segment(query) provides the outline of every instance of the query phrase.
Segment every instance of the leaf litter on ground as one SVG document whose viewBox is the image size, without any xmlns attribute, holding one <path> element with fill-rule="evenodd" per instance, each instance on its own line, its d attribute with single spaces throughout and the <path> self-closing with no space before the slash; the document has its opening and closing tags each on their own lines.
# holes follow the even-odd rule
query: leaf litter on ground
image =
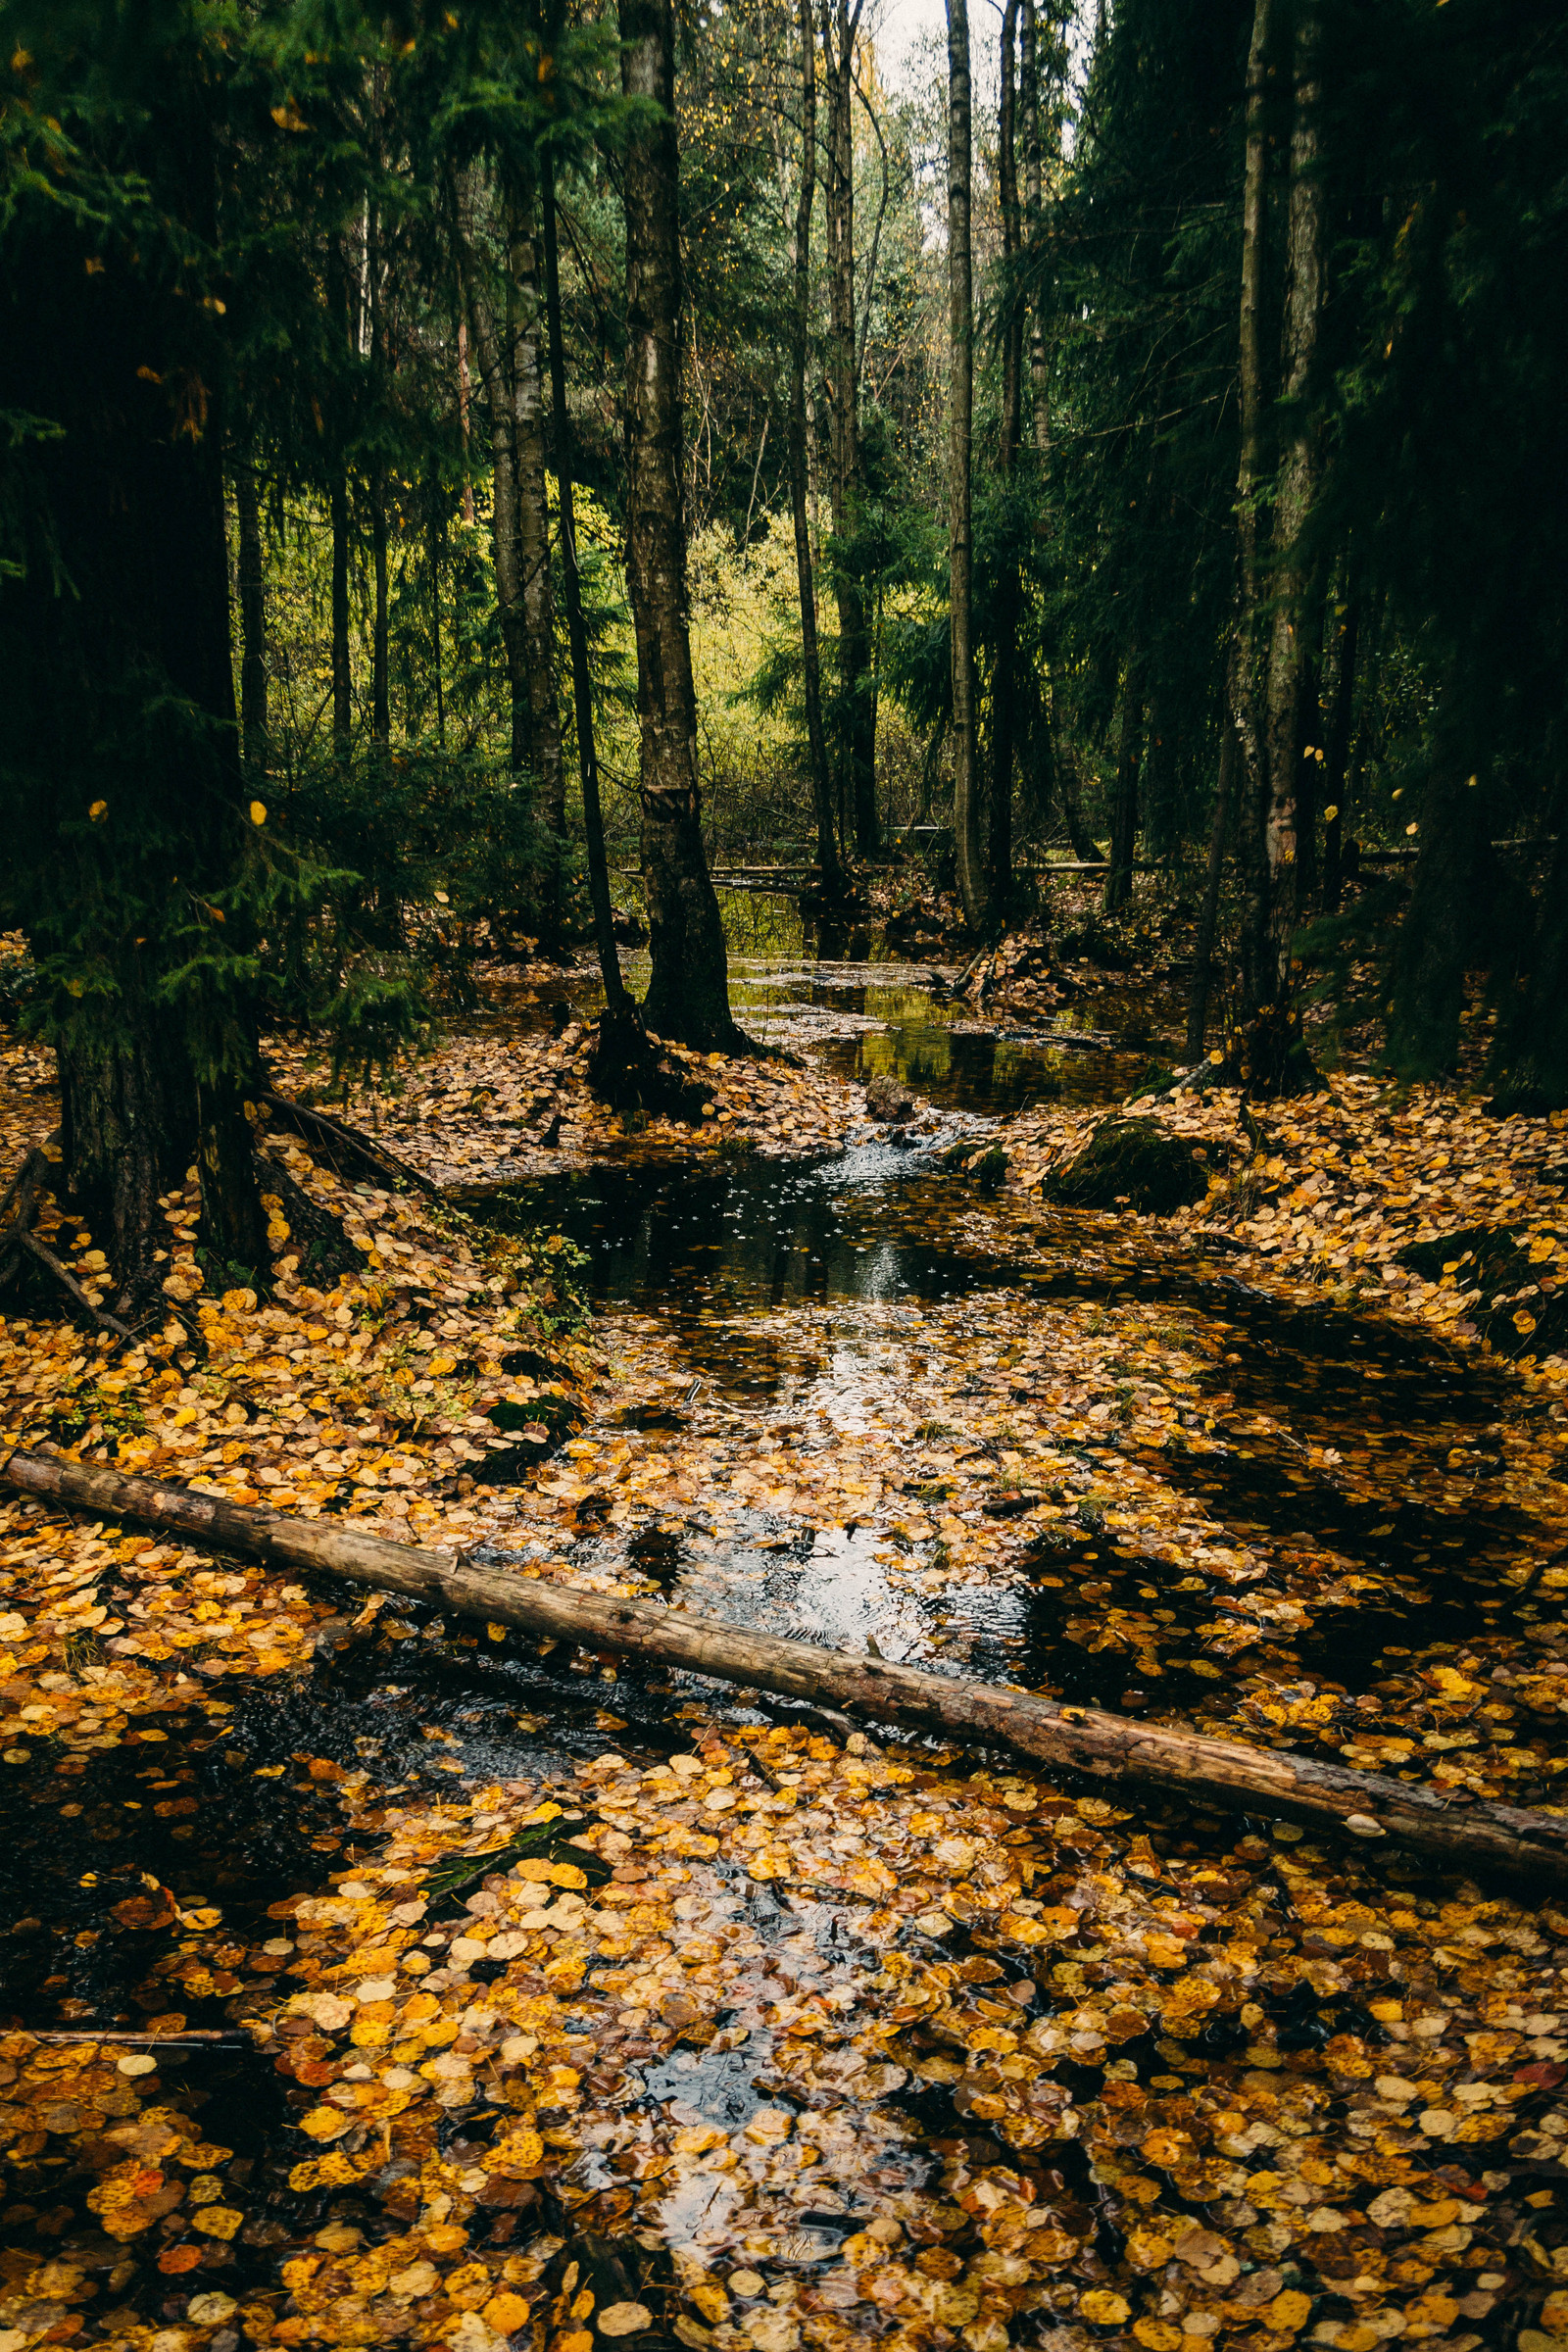
<svg viewBox="0 0 1568 2352">
<path fill-rule="evenodd" d="M 256 2057 L 0 2037 L 9 2161 L 0 2352 L 50 2340 L 173 2352 L 277 2342 L 590 2352 L 601 2339 L 771 2352 L 810 2346 L 1557 2346 L 1568 2337 L 1568 2230 L 1559 2215 L 1568 2050 L 1568 1915 L 1267 1826 L 1075 1788 L 922 1744 L 844 1736 L 678 1679 L 668 1686 L 389 1601 L 346 1617 L 337 1595 L 122 1529 L 14 1503 L 2 1509 L 8 1816 L 29 1902 L 7 1939 L 17 2026 L 244 2024 Z M 987 1201 L 943 1178 L 909 1193 L 921 1233 L 1004 1258 L 1008 1277 L 978 1293 L 620 1314 L 588 1345 L 546 1235 L 523 1265 L 435 1204 L 346 1189 L 284 1146 L 296 1181 L 347 1220 L 366 1271 L 321 1291 L 281 1268 L 275 1296 L 208 1298 L 191 1246 L 193 1196 L 172 1197 L 171 1330 L 127 1352 L 31 1319 L 6 1323 L 0 1392 L 11 1436 L 427 1541 L 487 1542 L 533 1573 L 763 1621 L 1292 1744 L 1319 1741 L 1365 1768 L 1559 1806 L 1565 1758 L 1560 1365 L 1544 1353 L 1494 1369 L 1438 1278 L 1383 1279 L 1398 1249 L 1499 1221 L 1541 1240 L 1555 1215 L 1551 1132 L 1337 1077 L 1335 1096 L 1267 1112 L 1263 1184 L 1156 1222 L 1036 1207 L 1028 1183 L 1090 1123 L 1067 1112 L 1014 1124 L 1007 1191 Z M 1284 1311 L 1390 1329 L 1391 1346 L 1341 1387 L 1258 1383 Z M 532 1410 L 554 1393 L 544 1477 L 486 1488 L 497 1400 Z M 1200 1140 L 1236 1137 L 1235 1101 L 1178 1098 L 1161 1121 Z M 1242 1240 L 1244 1284 L 1186 1279 L 1204 1232 Z M 33 1064 L 16 1056 L 6 1136 L 48 1126 Z M 762 1392 L 724 1375 L 746 1349 L 770 1367 Z M 1450 1626 L 1444 1595 L 1473 1566 L 1481 1588 Z M 1489 1381 L 1478 1423 L 1458 1372 Z M 1398 1426 L 1407 1394 L 1433 1428 Z"/>
</svg>

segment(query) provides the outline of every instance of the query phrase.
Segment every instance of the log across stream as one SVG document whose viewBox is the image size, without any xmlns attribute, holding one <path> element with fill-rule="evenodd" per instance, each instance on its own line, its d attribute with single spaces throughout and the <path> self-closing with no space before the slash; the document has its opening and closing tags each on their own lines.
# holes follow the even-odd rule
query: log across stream
<svg viewBox="0 0 1568 2352">
<path fill-rule="evenodd" d="M 1168 1725 L 1134 1722 L 1013 1690 L 743 1630 L 651 1601 L 605 1597 L 478 1564 L 461 1552 L 402 1544 L 326 1522 L 232 1503 L 195 1488 L 136 1478 L 46 1454 L 18 1449 L 3 1465 L 7 1485 L 39 1500 L 140 1522 L 211 1547 L 404 1595 L 465 1617 L 501 1623 L 603 1653 L 685 1670 L 797 1699 L 824 1701 L 883 1722 L 921 1726 L 961 1740 L 1007 1748 L 1049 1765 L 1377 1841 L 1388 1839 L 1455 1868 L 1531 1880 L 1540 1887 L 1568 1886 L 1568 1818 L 1485 1802 L 1458 1807 L 1431 1789 L 1289 1753 L 1215 1740 Z"/>
</svg>

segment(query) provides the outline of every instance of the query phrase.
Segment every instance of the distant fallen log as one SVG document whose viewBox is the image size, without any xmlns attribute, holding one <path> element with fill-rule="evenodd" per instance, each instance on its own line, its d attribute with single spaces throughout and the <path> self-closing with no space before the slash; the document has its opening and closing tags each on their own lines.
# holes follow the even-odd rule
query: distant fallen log
<svg viewBox="0 0 1568 2352">
<path fill-rule="evenodd" d="M 463 1553 L 392 1543 L 326 1519 L 307 1520 L 231 1502 L 196 1489 L 120 1475 L 108 1469 L 18 1449 L 0 1470 L 5 1485 L 41 1500 L 143 1523 L 211 1547 L 392 1592 L 465 1617 L 506 1624 L 600 1652 L 678 1668 L 795 1698 L 857 1708 L 867 1716 L 933 1729 L 959 1740 L 1011 1749 L 1049 1767 L 1135 1783 L 1176 1796 L 1409 1847 L 1447 1866 L 1528 1880 L 1539 1890 L 1568 1886 L 1568 1819 L 1502 1805 L 1448 1802 L 1437 1791 L 1304 1757 L 1061 1704 L 1029 1693 L 732 1628 L 662 1604 L 587 1594 L 525 1576 L 478 1566 Z"/>
</svg>

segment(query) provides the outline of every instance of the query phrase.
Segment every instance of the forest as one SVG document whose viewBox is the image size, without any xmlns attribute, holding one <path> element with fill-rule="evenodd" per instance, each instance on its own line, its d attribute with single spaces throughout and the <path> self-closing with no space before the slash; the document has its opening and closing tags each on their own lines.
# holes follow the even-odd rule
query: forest
<svg viewBox="0 0 1568 2352">
<path fill-rule="evenodd" d="M 404 2346 L 433 2352 L 1568 2352 L 1568 15 L 1538 0 L 0 0 L 0 2352 Z"/>
</svg>

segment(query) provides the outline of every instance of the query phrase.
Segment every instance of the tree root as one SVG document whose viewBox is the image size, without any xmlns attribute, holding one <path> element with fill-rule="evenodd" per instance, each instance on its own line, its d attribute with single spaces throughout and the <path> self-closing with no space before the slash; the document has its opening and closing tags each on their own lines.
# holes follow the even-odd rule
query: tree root
<svg viewBox="0 0 1568 2352">
<path fill-rule="evenodd" d="M 589 1082 L 595 1094 L 616 1111 L 640 1110 L 649 1115 L 668 1115 L 694 1123 L 701 1118 L 701 1106 L 709 1092 L 693 1079 L 649 1035 L 635 1004 L 618 1011 L 607 1010 L 599 1019 L 589 1062 Z"/>
<path fill-rule="evenodd" d="M 381 1190 L 396 1190 L 402 1185 L 433 1197 L 439 1189 L 411 1164 L 372 1142 L 361 1132 L 319 1110 L 269 1090 L 260 1096 L 274 1125 L 300 1138 L 317 1157 L 341 1177 L 367 1182 Z"/>
<path fill-rule="evenodd" d="M 47 1190 L 56 1172 L 43 1148 L 32 1146 L 0 1201 L 0 1217 L 13 1210 L 10 1223 L 0 1228 L 0 1291 L 13 1281 L 28 1261 L 39 1267 L 69 1298 L 74 1309 L 96 1329 L 127 1341 L 133 1334 L 123 1322 L 98 1307 L 60 1259 L 31 1231 L 40 1187 Z M 57 1141 L 58 1129 L 47 1141 Z"/>
<path fill-rule="evenodd" d="M 341 1275 L 358 1276 L 365 1271 L 365 1256 L 350 1240 L 339 1217 L 313 1200 L 280 1161 L 264 1152 L 258 1152 L 259 1179 L 264 1200 L 270 1196 L 277 1199 L 293 1244 L 298 1250 L 300 1278 L 319 1288 L 330 1287 Z"/>
</svg>

